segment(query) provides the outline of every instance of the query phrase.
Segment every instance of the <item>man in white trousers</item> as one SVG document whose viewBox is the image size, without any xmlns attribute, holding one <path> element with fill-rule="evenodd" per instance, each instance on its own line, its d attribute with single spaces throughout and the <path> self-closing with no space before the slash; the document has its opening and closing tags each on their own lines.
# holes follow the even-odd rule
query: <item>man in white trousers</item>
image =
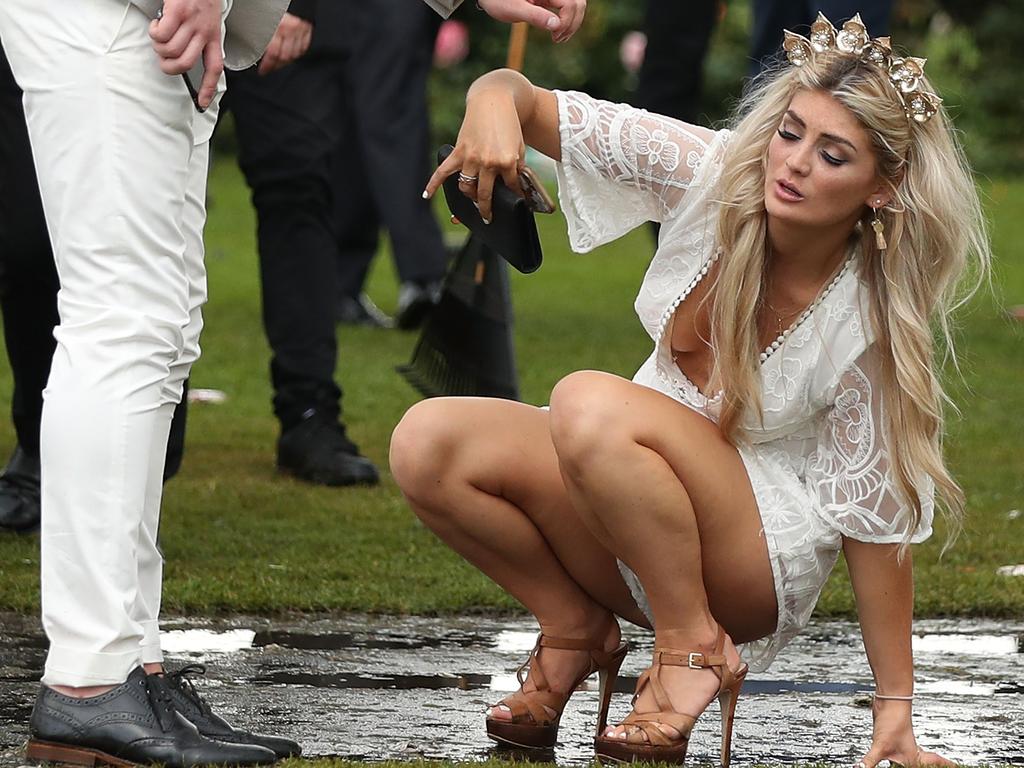
<svg viewBox="0 0 1024 768">
<path fill-rule="evenodd" d="M 241 69 L 255 62 L 274 36 L 289 0 L 163 0 L 107 0 L 1 0 L 0 37 L 21 90 L 46 219 L 59 276 L 57 346 L 45 395 L 41 434 L 42 489 L 41 588 L 43 623 L 50 645 L 40 691 L 30 722 L 29 758 L 83 764 L 161 763 L 172 766 L 261 764 L 299 751 L 295 742 L 241 732 L 210 713 L 197 729 L 176 704 L 192 686 L 163 674 L 158 625 L 163 561 L 156 545 L 164 457 L 172 411 L 190 367 L 199 354 L 200 308 L 206 297 L 202 236 L 208 152 L 223 65 Z M 579 27 L 585 0 L 547 0 L 545 9 L 525 0 L 481 0 L 480 7 L 504 21 L 527 20 L 564 40 Z M 181 77 L 201 59 L 205 67 L 194 104 Z M 426 0 L 443 14 L 453 10 L 453 2 Z M 282 64 L 302 51 L 282 53 L 278 44 L 275 55 Z"/>
</svg>

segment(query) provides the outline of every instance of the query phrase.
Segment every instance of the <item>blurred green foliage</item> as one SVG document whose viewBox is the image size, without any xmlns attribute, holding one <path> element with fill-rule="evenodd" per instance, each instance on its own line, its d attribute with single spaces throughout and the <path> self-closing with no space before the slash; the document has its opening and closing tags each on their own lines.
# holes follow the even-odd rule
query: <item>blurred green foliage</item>
<svg viewBox="0 0 1024 768">
<path fill-rule="evenodd" d="M 1019 80 L 1024 62 L 1024 0 L 918 0 L 901 4 L 907 6 L 899 20 L 916 36 L 915 55 L 928 58 L 927 71 L 963 134 L 967 150 L 976 169 L 995 177 L 1024 173 L 1024 91 Z"/>
<path fill-rule="evenodd" d="M 898 48 L 928 59 L 927 72 L 955 120 L 976 170 L 989 175 L 1002 176 L 1024 173 L 1024 90 L 1017 81 L 1024 58 L 1024 0 L 896 0 L 892 34 Z M 644 3 L 639 0 L 589 0 L 586 21 L 570 42 L 554 46 L 547 35 L 531 29 L 523 72 L 533 81 L 546 87 L 583 90 L 602 98 L 629 101 L 636 77 L 626 72 L 620 60 L 620 43 L 629 31 L 642 29 Z M 471 46 L 469 58 L 457 67 L 436 71 L 431 84 L 432 117 L 438 144 L 454 140 L 463 112 L 464 95 L 470 83 L 482 73 L 505 65 L 510 28 L 496 23 L 469 4 L 455 16 L 469 26 Z M 742 89 L 747 69 L 751 12 L 749 0 L 729 0 L 715 33 L 705 66 L 702 123 L 717 123 L 725 118 Z"/>
</svg>

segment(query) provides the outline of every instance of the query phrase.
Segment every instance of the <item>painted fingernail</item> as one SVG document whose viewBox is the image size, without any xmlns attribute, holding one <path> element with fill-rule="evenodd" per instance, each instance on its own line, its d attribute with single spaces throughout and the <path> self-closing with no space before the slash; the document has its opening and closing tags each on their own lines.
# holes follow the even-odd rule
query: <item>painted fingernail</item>
<svg viewBox="0 0 1024 768">
<path fill-rule="evenodd" d="M 429 199 L 429 192 L 425 189 L 422 193 L 422 199 Z"/>
<path fill-rule="evenodd" d="M 483 218 L 482 216 L 482 220 L 485 225 L 489 225 L 491 222 L 491 220 L 487 218 Z"/>
</svg>

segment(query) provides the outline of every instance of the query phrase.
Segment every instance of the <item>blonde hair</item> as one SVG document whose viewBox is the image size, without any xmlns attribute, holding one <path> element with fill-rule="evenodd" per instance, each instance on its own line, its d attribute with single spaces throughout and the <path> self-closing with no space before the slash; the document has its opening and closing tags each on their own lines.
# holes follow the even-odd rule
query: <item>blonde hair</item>
<svg viewBox="0 0 1024 768">
<path fill-rule="evenodd" d="M 955 364 L 949 314 L 970 297 L 988 271 L 990 254 L 985 221 L 971 173 L 948 116 L 942 108 L 924 125 L 908 119 L 883 69 L 837 52 L 817 55 L 802 67 L 790 66 L 762 77 L 740 104 L 717 192 L 721 204 L 717 235 L 723 253 L 713 293 L 737 298 L 712 306 L 712 341 L 716 362 L 713 380 L 724 392 L 719 425 L 724 436 L 735 443 L 745 440 L 740 424 L 748 412 L 761 414 L 757 314 L 764 301 L 768 249 L 764 191 L 768 145 L 795 93 L 802 89 L 828 93 L 857 117 L 871 139 L 880 176 L 891 186 L 892 198 L 881 214 L 889 247 L 880 252 L 868 223 L 873 211 L 865 206 L 861 222 L 851 234 L 861 254 L 861 276 L 867 286 L 872 327 L 881 360 L 881 391 L 892 479 L 911 512 L 907 538 L 921 520 L 920 480 L 930 477 L 950 520 L 950 542 L 962 526 L 964 494 L 945 466 L 942 453 L 943 407 L 949 403 L 936 372 L 936 336 Z M 978 279 L 965 292 L 959 290 L 972 255 Z"/>
</svg>

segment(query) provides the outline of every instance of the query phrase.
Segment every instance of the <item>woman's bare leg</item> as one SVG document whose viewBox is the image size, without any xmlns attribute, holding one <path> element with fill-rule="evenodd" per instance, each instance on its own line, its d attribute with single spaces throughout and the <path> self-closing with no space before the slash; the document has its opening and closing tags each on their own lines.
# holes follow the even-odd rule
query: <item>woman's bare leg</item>
<svg viewBox="0 0 1024 768">
<path fill-rule="evenodd" d="M 647 624 L 620 576 L 614 556 L 595 539 L 575 513 L 566 494 L 551 439 L 547 411 L 518 403 L 486 398 L 447 398 L 424 401 L 411 408 L 397 427 L 391 441 L 391 471 L 416 514 L 445 542 L 521 602 L 538 620 L 545 634 L 573 638 L 589 638 L 608 629 L 609 611 L 638 624 Z M 544 671 L 554 690 L 567 691 L 587 662 L 585 653 L 546 648 L 543 655 Z M 606 649 L 614 648 L 619 642 L 617 628 L 605 640 Z"/>
<path fill-rule="evenodd" d="M 596 530 L 607 548 L 632 567 L 644 586 L 654 615 L 657 645 L 687 651 L 712 651 L 719 622 L 738 643 L 773 632 L 777 614 L 773 577 L 755 498 L 740 456 L 708 419 L 658 392 L 607 374 L 583 372 L 564 378 L 554 390 L 551 403 L 552 436 L 567 489 L 576 512 Z M 698 715 L 717 692 L 718 679 L 711 671 L 663 666 L 661 676 L 676 711 Z M 646 694 L 636 704 L 641 713 L 658 709 Z M 732 644 L 727 642 L 726 656 L 734 670 L 740 662 Z"/>
</svg>

